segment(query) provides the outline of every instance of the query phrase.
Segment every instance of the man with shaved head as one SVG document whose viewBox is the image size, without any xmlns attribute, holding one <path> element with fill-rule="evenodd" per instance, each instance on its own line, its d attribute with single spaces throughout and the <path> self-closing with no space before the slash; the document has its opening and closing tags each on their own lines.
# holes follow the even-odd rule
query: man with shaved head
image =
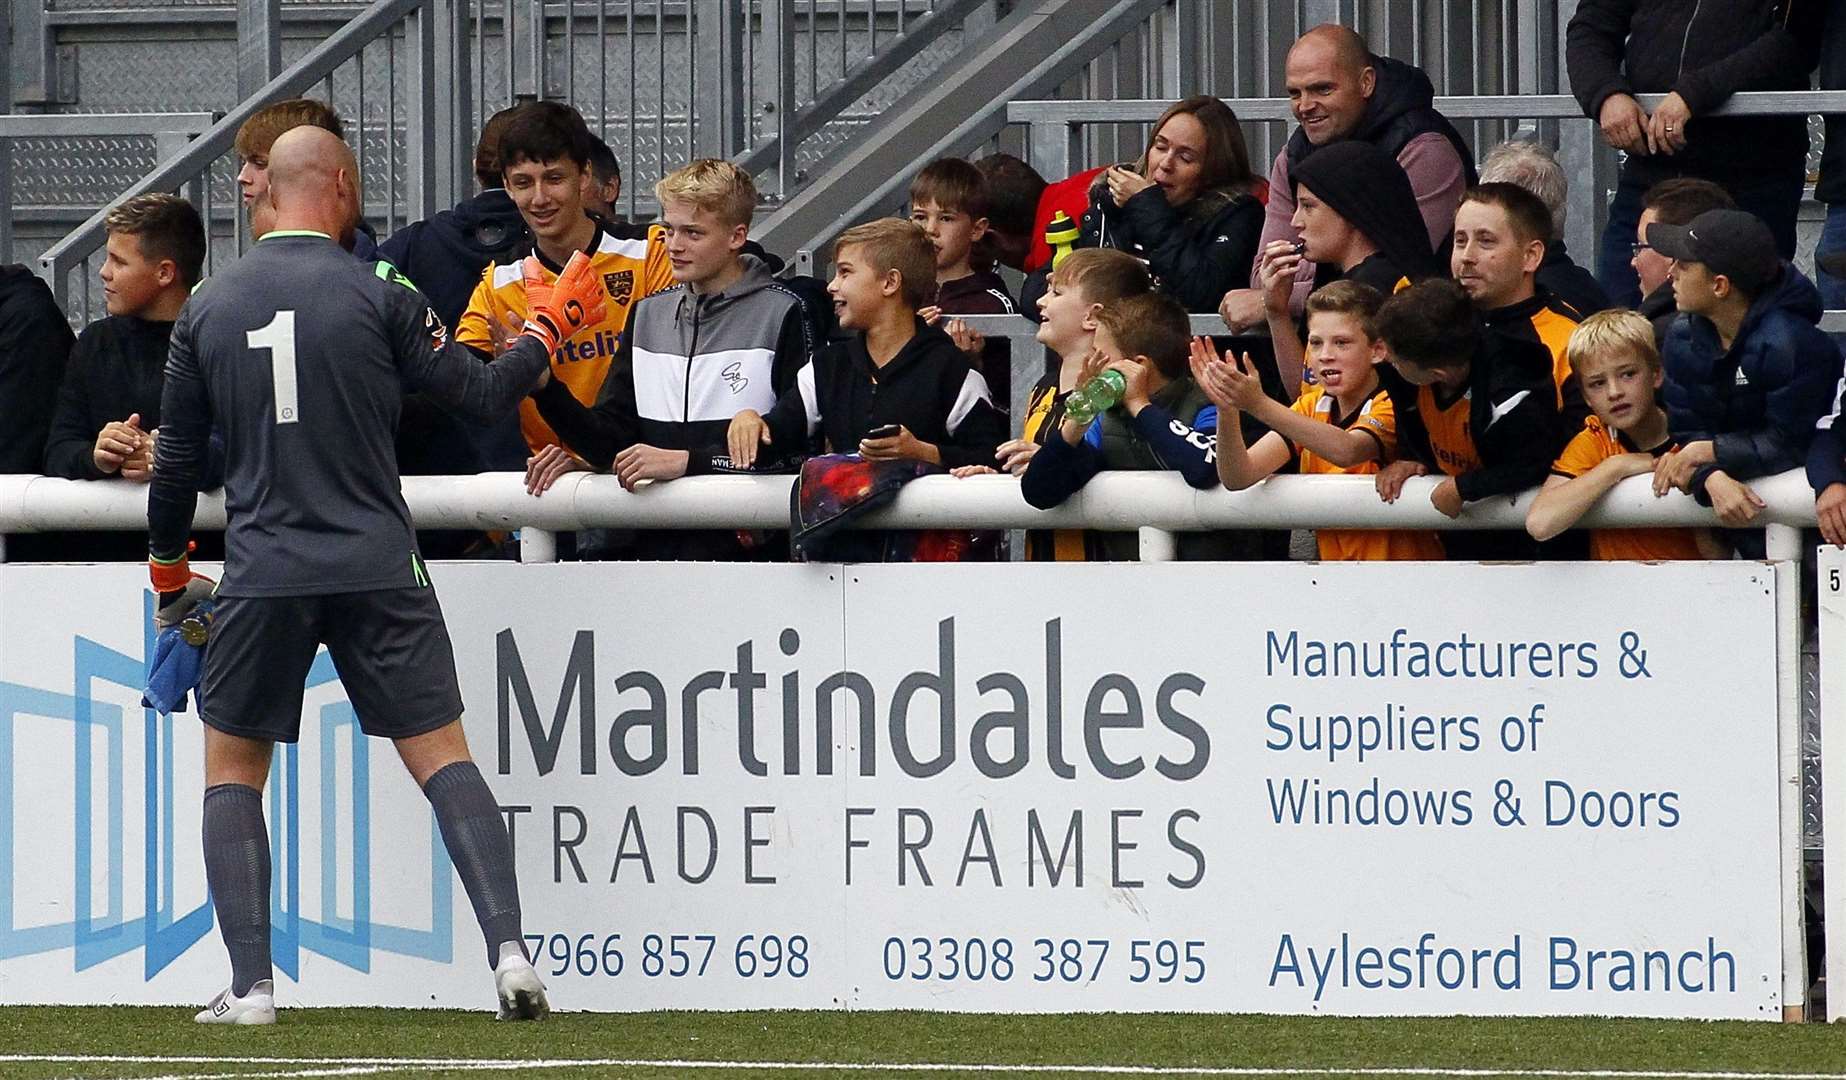
<svg viewBox="0 0 1846 1080">
<path fill-rule="evenodd" d="M 188 625 L 208 628 L 199 709 L 205 728 L 204 854 L 207 882 L 232 965 L 231 985 L 195 1018 L 201 1023 L 270 1024 L 276 1019 L 270 956 L 270 860 L 261 797 L 275 743 L 297 741 L 306 673 L 324 642 L 365 734 L 390 738 L 427 799 L 483 931 L 503 1018 L 536 1019 L 548 1011 L 544 988 L 524 951 L 511 845 L 496 802 L 468 752 L 452 650 L 400 489 L 392 442 L 404 394 L 412 388 L 483 424 L 512 410 L 547 371 L 551 352 L 602 311 L 603 287 L 580 256 L 533 303 L 522 335 L 490 366 L 453 342 L 426 300 L 387 264 L 362 264 L 337 244 L 358 221 L 360 194 L 354 156 L 340 137 L 321 128 L 296 127 L 274 141 L 267 168 L 274 225 L 239 262 L 205 282 L 189 299 L 172 333 L 162 399 L 163 426 L 148 500 L 150 575 L 159 597 L 154 624 L 164 633 L 208 603 L 210 614 Z M 198 476 L 213 427 L 223 434 L 227 517 L 225 570 L 219 584 L 190 571 L 187 558 Z"/>
<path fill-rule="evenodd" d="M 1393 59 L 1372 54 L 1364 38 L 1349 27 L 1327 23 L 1306 31 L 1292 46 L 1286 59 L 1285 86 L 1298 127 L 1274 162 L 1269 178 L 1269 200 L 1250 287 L 1227 293 L 1219 310 L 1233 331 L 1244 331 L 1265 319 L 1259 272 L 1263 254 L 1273 244 L 1298 242 L 1292 169 L 1321 147 L 1350 138 L 1371 142 L 1395 157 L 1409 177 L 1433 249 L 1443 249 L 1463 193 L 1476 180 L 1470 154 L 1456 129 L 1432 107 L 1433 87 L 1423 70 Z M 1298 312 L 1313 284 L 1313 263 L 1305 262 L 1290 306 Z"/>
</svg>

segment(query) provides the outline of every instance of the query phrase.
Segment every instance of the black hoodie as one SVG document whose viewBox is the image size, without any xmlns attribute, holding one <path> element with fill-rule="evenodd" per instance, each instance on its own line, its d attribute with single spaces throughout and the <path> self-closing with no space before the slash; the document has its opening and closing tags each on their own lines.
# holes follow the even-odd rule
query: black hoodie
<svg viewBox="0 0 1846 1080">
<path fill-rule="evenodd" d="M 506 190 L 493 188 L 423 221 L 412 223 L 393 233 L 377 250 L 379 257 L 391 263 L 422 291 L 446 326 L 456 327 L 488 263 L 504 263 L 513 252 L 530 244 L 528 229 Z"/>
<path fill-rule="evenodd" d="M 785 453 L 818 437 L 824 452 L 853 453 L 871 429 L 888 424 L 902 424 L 918 439 L 938 446 L 945 469 L 966 465 L 992 465 L 997 446 L 1008 437 L 1007 417 L 994 406 L 985 381 L 942 329 L 926 326 L 919 318 L 914 336 L 881 368 L 871 360 L 862 332 L 822 348 L 798 374 L 795 387 L 784 394 L 766 417 L 775 449 Z"/>
<path fill-rule="evenodd" d="M 1413 139 L 1430 132 L 1440 133 L 1452 146 L 1461 160 L 1469 187 L 1478 181 L 1471 151 L 1453 125 L 1433 108 L 1434 88 L 1422 69 L 1391 58 L 1373 55 L 1368 59 L 1375 75 L 1375 87 L 1358 125 L 1345 139 L 1369 142 L 1396 158 Z M 1284 148 L 1291 178 L 1299 165 L 1323 148 L 1310 142 L 1303 128 L 1298 125 Z"/>
<path fill-rule="evenodd" d="M 0 266 L 0 473 L 40 473 L 58 392 L 75 339 L 48 286 L 23 265 Z"/>
</svg>

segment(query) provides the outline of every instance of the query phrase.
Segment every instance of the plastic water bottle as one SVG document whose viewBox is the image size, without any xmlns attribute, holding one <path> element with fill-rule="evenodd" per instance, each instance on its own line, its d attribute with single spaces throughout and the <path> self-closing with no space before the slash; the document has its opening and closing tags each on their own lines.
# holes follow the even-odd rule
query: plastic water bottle
<svg viewBox="0 0 1846 1080">
<path fill-rule="evenodd" d="M 1065 402 L 1065 419 L 1087 426 L 1097 416 L 1115 405 L 1121 398 L 1125 388 L 1125 377 L 1118 371 L 1111 369 L 1102 372 L 1087 382 L 1075 388 Z"/>
<path fill-rule="evenodd" d="M 1053 270 L 1073 248 L 1079 236 L 1079 230 L 1068 214 L 1059 210 L 1047 224 L 1045 232 L 1045 241 L 1053 250 L 1051 266 Z"/>
</svg>

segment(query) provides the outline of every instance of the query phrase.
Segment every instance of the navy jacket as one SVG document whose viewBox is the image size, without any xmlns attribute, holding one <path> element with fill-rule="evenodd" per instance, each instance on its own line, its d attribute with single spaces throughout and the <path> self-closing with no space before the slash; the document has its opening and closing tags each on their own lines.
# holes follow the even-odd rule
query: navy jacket
<svg viewBox="0 0 1846 1080">
<path fill-rule="evenodd" d="M 446 326 L 456 326 L 489 262 L 504 261 L 517 248 L 530 243 L 529 231 L 505 189 L 491 189 L 422 221 L 403 226 L 377 247 L 378 255 L 404 273 L 427 298 Z"/>
<path fill-rule="evenodd" d="M 1715 326 L 1703 316 L 1684 313 L 1670 327 L 1663 352 L 1666 375 L 1663 397 L 1673 438 L 1681 444 L 1710 439 L 1714 443 L 1715 461 L 1694 474 L 1693 493 L 1701 503 L 1710 505 L 1705 486 L 1710 474 L 1720 469 L 1739 481 L 1800 467 L 1807 459 L 1817 422 L 1831 410 L 1842 371 L 1841 353 L 1817 326 L 1822 308 L 1817 288 L 1800 272 L 1785 261 L 1780 278 L 1753 302 L 1729 350 L 1722 349 Z"/>
</svg>

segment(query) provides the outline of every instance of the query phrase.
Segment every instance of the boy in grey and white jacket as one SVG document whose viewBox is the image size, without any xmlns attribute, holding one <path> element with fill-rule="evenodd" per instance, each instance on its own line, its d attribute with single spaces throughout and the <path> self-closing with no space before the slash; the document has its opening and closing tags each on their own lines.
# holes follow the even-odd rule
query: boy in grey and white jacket
<svg viewBox="0 0 1846 1080">
<path fill-rule="evenodd" d="M 800 297 L 773 277 L 764 261 L 742 253 L 756 196 L 750 177 L 728 162 L 700 159 L 666 177 L 657 186 L 675 286 L 635 303 L 595 405 L 586 408 L 563 386 L 548 382 L 532 395 L 541 415 L 569 448 L 549 447 L 528 464 L 527 489 L 537 495 L 571 469 L 612 470 L 626 487 L 712 472 L 746 471 L 731 464 L 726 437 L 731 418 L 746 408 L 766 413 L 789 387 L 815 347 Z M 745 555 L 733 533 L 711 534 L 709 544 L 688 533 L 643 534 L 653 558 L 733 558 Z M 779 471 L 792 461 L 759 461 L 751 471 Z"/>
</svg>

